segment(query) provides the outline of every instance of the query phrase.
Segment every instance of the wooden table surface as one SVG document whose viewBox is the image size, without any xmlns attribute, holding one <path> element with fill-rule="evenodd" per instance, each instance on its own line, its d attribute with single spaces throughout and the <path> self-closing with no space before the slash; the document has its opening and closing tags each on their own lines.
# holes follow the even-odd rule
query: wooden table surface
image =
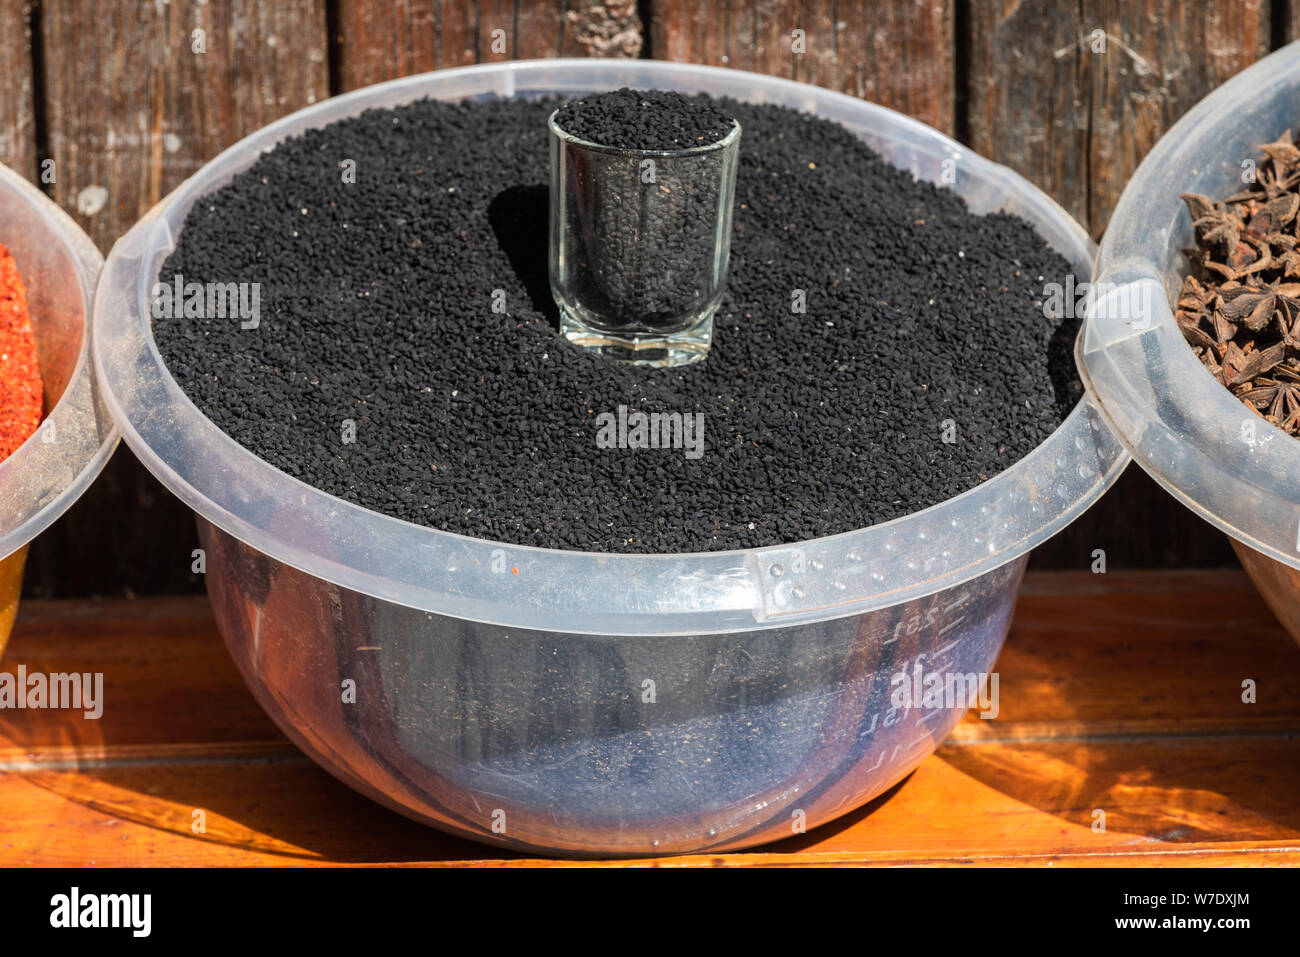
<svg viewBox="0 0 1300 957">
<path fill-rule="evenodd" d="M 999 661 L 1002 715 L 990 723 L 970 713 L 940 750 L 905 781 L 866 807 L 799 837 L 747 852 L 658 860 L 660 865 L 853 864 L 1253 865 L 1300 864 L 1300 649 L 1280 629 L 1242 572 L 1130 572 L 1103 574 L 1045 572 L 1028 575 L 1010 637 Z M 28 602 L 0 670 L 104 672 L 104 717 L 94 722 L 60 711 L 0 710 L 0 865 L 113 865 L 544 864 L 440 834 L 364 800 L 311 763 L 276 730 L 244 688 L 216 632 L 205 599 Z M 1256 681 L 1257 703 L 1242 703 L 1242 682 Z M 197 809 L 204 811 L 206 833 L 192 833 Z"/>
</svg>

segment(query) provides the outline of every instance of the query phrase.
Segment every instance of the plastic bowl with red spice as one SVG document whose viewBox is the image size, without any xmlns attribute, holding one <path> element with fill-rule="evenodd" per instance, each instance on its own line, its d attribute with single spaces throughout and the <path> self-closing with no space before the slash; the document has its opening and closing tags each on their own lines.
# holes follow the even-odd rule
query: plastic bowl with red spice
<svg viewBox="0 0 1300 957">
<path fill-rule="evenodd" d="M 51 524 L 87 489 L 115 449 L 118 436 L 100 398 L 92 370 L 89 318 L 102 257 L 85 233 L 53 202 L 18 174 L 0 165 L 0 243 L 10 255 L 0 257 L 0 357 L 0 394 L 6 407 L 0 418 L 0 603 L 0 654 L 7 643 L 17 608 L 28 544 Z M 30 319 L 30 336 L 21 316 L 24 311 Z M 39 382 L 31 379 L 39 369 Z"/>
</svg>

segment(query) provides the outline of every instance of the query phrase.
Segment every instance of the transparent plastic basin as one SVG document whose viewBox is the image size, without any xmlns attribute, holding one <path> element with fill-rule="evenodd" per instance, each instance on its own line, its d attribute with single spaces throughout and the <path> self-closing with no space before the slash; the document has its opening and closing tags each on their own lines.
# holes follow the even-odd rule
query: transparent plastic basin
<svg viewBox="0 0 1300 957">
<path fill-rule="evenodd" d="M 97 476 L 116 446 L 117 434 L 96 390 L 92 368 L 89 322 L 94 291 L 103 258 L 85 233 L 54 203 L 22 177 L 0 165 L 0 242 L 12 252 L 26 288 L 45 394 L 45 417 L 40 429 L 0 464 L 0 654 L 7 642 L 16 611 L 27 545 L 75 502 Z"/>
<path fill-rule="evenodd" d="M 1260 159 L 1260 147 L 1288 129 L 1300 132 L 1300 44 L 1291 44 L 1233 78 L 1199 103 L 1165 134 L 1141 165 L 1120 198 L 1102 243 L 1096 270 L 1098 285 L 1106 290 L 1091 307 L 1075 350 L 1086 385 L 1137 462 L 1159 483 L 1194 512 L 1224 531 L 1267 602 L 1295 639 L 1300 642 L 1300 468 L 1300 443 L 1252 412 L 1210 375 L 1185 341 L 1173 316 L 1187 262 L 1182 250 L 1194 244 L 1193 227 L 1179 193 L 1196 192 L 1219 200 L 1240 190 L 1246 162 Z"/>
<path fill-rule="evenodd" d="M 286 136 L 373 108 L 416 100 L 583 93 L 627 85 L 697 91 L 787 105 L 838 120 L 917 177 L 938 181 L 951 159 L 958 189 L 978 211 L 1007 209 L 1026 218 L 1086 276 L 1094 251 L 1082 229 L 1031 184 L 908 117 L 843 95 L 753 73 L 648 61 L 547 60 L 463 68 L 404 79 L 351 93 L 287 117 L 239 143 L 208 164 L 119 241 L 108 259 L 96 303 L 97 365 L 123 436 L 150 470 L 196 511 L 207 558 L 207 584 L 223 636 L 254 693 L 287 734 L 330 772 L 389 807 L 454 832 L 511 848 L 574 855 L 665 853 L 741 847 L 786 836 L 852 810 L 898 781 L 938 745 L 964 711 L 891 708 L 891 677 L 921 662 L 928 671 L 988 672 L 1005 636 L 1027 552 L 1087 509 L 1123 469 L 1128 457 L 1085 401 L 1048 440 L 1013 468 L 968 493 L 908 517 L 864 530 L 784 547 L 699 554 L 614 555 L 518 547 L 446 533 L 392 519 L 324 494 L 271 467 L 229 439 L 195 408 L 165 369 L 149 333 L 148 292 L 189 208 Z M 341 701 L 340 686 L 355 681 L 356 703 Z"/>
</svg>

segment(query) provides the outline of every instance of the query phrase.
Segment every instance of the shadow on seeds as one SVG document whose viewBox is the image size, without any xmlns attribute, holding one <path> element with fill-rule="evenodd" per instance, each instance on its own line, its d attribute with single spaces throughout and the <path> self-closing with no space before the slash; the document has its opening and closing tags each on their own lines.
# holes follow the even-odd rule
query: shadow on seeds
<svg viewBox="0 0 1300 957">
<path fill-rule="evenodd" d="M 1048 371 L 1056 399 L 1056 411 L 1059 419 L 1063 422 L 1083 396 L 1084 390 L 1074 361 L 1074 345 L 1081 326 L 1081 318 L 1068 318 L 1061 321 L 1054 331 L 1048 346 Z"/>
<path fill-rule="evenodd" d="M 512 269 L 524 287 L 534 309 L 541 313 L 554 330 L 559 331 L 559 314 L 550 291 L 548 250 L 549 188 L 546 184 L 513 185 L 498 193 L 489 204 L 488 217 L 499 246 L 508 258 Z"/>
</svg>

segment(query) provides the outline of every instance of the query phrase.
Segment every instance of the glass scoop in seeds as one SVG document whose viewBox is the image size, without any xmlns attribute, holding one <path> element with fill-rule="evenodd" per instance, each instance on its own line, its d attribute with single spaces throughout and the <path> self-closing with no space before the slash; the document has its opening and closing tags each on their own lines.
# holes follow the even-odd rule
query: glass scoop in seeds
<svg viewBox="0 0 1300 957">
<path fill-rule="evenodd" d="M 714 313 L 722 297 L 729 257 L 741 126 L 711 103 L 676 93 L 625 89 L 566 103 L 549 117 L 551 178 L 549 263 L 551 291 L 560 312 L 562 334 L 572 342 L 606 357 L 659 366 L 681 366 L 704 359 L 712 342 Z"/>
</svg>

